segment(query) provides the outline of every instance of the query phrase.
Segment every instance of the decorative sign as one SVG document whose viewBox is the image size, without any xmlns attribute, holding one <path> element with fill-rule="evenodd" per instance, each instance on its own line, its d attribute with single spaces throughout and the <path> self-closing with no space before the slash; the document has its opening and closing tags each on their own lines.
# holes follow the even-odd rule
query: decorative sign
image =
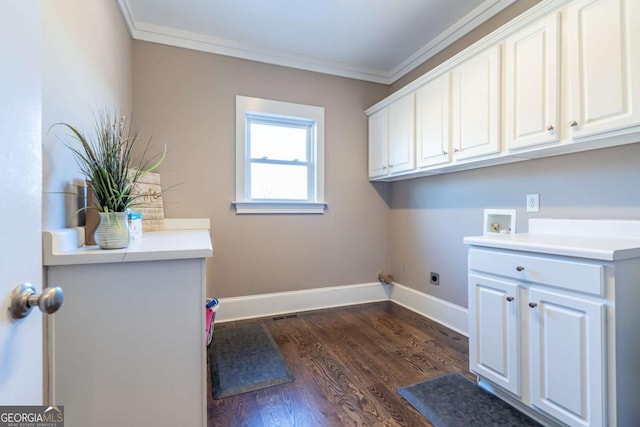
<svg viewBox="0 0 640 427">
<path fill-rule="evenodd" d="M 164 213 L 162 193 L 161 180 L 160 174 L 156 173 L 148 173 L 139 179 L 134 186 L 133 194 L 140 195 L 136 205 L 132 210 L 142 214 L 142 219 L 143 231 L 155 231 L 164 229 Z"/>
</svg>

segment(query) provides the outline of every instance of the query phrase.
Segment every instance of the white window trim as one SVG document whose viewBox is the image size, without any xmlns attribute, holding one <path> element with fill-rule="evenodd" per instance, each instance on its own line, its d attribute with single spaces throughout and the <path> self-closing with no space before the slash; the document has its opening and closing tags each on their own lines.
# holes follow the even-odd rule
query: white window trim
<svg viewBox="0 0 640 427">
<path fill-rule="evenodd" d="M 279 213 L 292 214 L 323 214 L 327 205 L 324 201 L 324 107 L 319 107 L 243 96 L 237 95 L 236 100 L 236 199 L 234 203 L 237 214 L 275 214 Z M 314 200 L 308 201 L 263 201 L 247 200 L 246 193 L 246 168 L 250 166 L 247 161 L 247 128 L 246 121 L 247 113 L 259 113 L 284 117 L 312 119 L 316 121 L 315 131 L 316 131 L 313 157 L 315 164 L 314 183 Z"/>
</svg>

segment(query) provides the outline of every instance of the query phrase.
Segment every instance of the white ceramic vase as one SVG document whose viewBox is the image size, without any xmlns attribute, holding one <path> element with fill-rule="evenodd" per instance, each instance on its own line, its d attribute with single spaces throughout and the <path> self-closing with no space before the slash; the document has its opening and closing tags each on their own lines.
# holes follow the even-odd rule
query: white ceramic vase
<svg viewBox="0 0 640 427">
<path fill-rule="evenodd" d="M 129 241 L 128 212 L 108 212 L 110 213 L 99 212 L 100 222 L 95 232 L 95 241 L 100 248 L 105 249 L 119 249 L 128 247 Z"/>
</svg>

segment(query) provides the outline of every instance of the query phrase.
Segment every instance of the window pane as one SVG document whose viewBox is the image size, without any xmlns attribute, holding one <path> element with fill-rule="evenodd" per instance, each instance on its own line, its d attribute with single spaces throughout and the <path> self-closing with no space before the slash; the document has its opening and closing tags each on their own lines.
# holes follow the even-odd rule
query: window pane
<svg viewBox="0 0 640 427">
<path fill-rule="evenodd" d="M 282 126 L 251 122 L 250 125 L 250 157 L 254 159 L 265 158 L 276 160 L 292 160 L 307 161 L 307 136 L 308 128 Z"/>
<path fill-rule="evenodd" d="M 308 200 L 308 168 L 305 166 L 279 165 L 258 163 L 251 164 L 251 199 L 270 199 L 293 200 Z"/>
</svg>

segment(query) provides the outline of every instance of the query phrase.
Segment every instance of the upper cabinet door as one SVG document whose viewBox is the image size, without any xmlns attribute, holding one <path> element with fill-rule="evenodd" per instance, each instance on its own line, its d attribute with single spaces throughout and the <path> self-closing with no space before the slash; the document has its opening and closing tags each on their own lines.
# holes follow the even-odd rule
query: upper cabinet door
<svg viewBox="0 0 640 427">
<path fill-rule="evenodd" d="M 636 0 L 583 0 L 574 2 L 567 8 L 570 81 L 571 110 L 568 117 L 572 137 L 577 138 L 640 124 L 640 43 L 640 26 L 637 19 L 640 14 L 640 2 Z"/>
<path fill-rule="evenodd" d="M 500 152 L 500 59 L 500 46 L 496 45 L 480 53 L 461 64 L 452 71 L 453 77 L 453 144 L 456 160 L 481 156 Z"/>
<path fill-rule="evenodd" d="M 508 38 L 505 43 L 506 74 L 505 79 L 506 101 L 505 112 L 506 120 L 505 127 L 506 145 L 508 149 L 515 149 L 560 141 L 559 106 L 559 76 L 560 54 L 558 33 L 559 15 L 555 13 Z"/>
<path fill-rule="evenodd" d="M 412 93 L 396 101 L 389 106 L 389 149 L 388 153 L 389 159 L 389 170 L 391 174 L 403 172 L 415 169 L 415 95 Z"/>
<path fill-rule="evenodd" d="M 370 116 L 368 129 L 369 135 L 369 177 L 372 178 L 384 176 L 388 175 L 388 108 L 384 108 Z"/>
<path fill-rule="evenodd" d="M 426 167 L 450 162 L 450 97 L 451 93 L 449 72 L 445 74 L 428 83 L 416 92 L 416 146 L 418 167 Z"/>
</svg>

